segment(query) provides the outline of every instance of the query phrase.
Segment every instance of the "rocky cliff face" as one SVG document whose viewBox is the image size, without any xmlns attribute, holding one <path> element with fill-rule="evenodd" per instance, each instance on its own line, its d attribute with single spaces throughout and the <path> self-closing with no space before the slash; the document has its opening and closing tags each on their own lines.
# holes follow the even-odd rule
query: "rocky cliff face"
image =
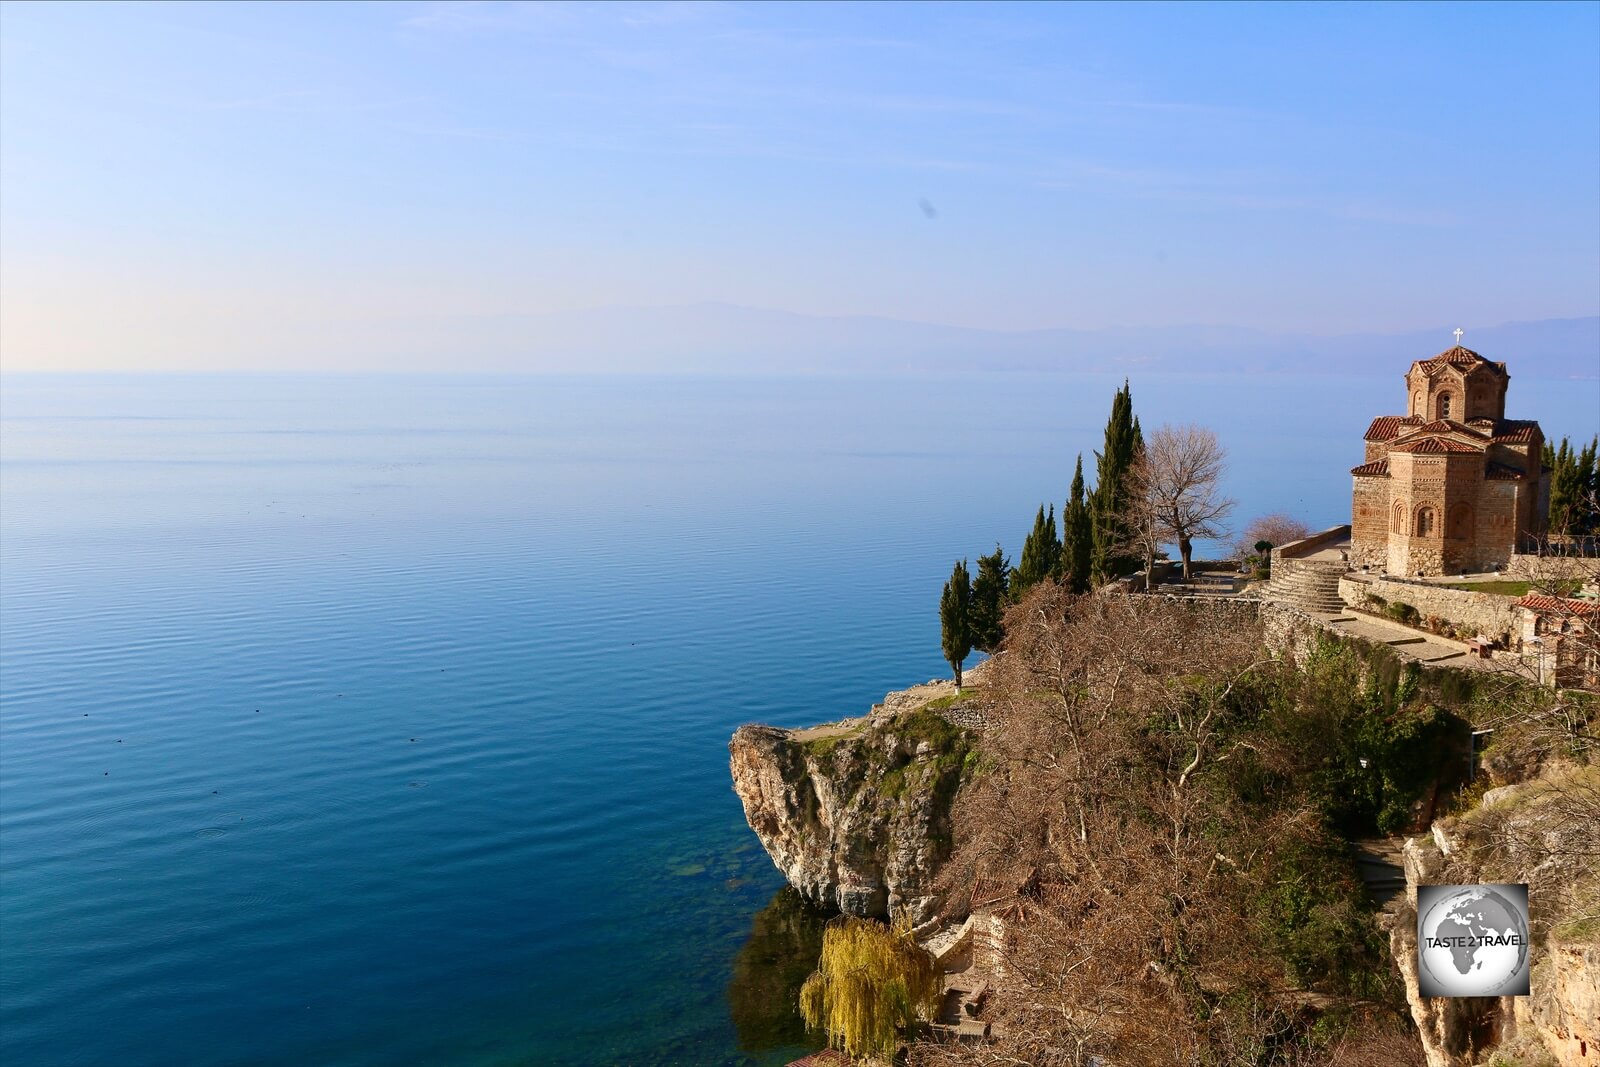
<svg viewBox="0 0 1600 1067">
<path fill-rule="evenodd" d="M 1488 791 L 1478 809 L 1461 818 L 1436 821 L 1430 835 L 1408 839 L 1404 848 L 1407 896 L 1391 915 L 1391 951 L 1403 978 L 1413 1018 L 1417 1023 L 1430 1067 L 1468 1067 L 1492 1061 L 1497 1053 L 1511 1062 L 1547 1062 L 1547 1056 L 1563 1067 L 1600 1063 L 1600 924 L 1588 916 L 1595 898 L 1594 837 L 1600 830 L 1593 819 L 1593 797 L 1600 797 L 1600 769 L 1548 768 L 1541 779 Z M 1416 968 L 1416 886 L 1420 884 L 1470 884 L 1484 882 L 1528 882 L 1534 947 L 1530 996 L 1497 998 L 1429 998 L 1420 996 Z"/>
<path fill-rule="evenodd" d="M 1544 959 L 1535 964 L 1532 974 L 1532 996 L 1514 999 L 1513 1016 L 1517 1032 L 1536 1036 L 1563 1067 L 1594 1064 L 1600 1055 L 1600 970 L 1600 929 L 1585 935 L 1579 929 L 1567 934 L 1557 929 L 1546 942 Z"/>
<path fill-rule="evenodd" d="M 749 823 L 790 885 L 814 902 L 859 916 L 884 916 L 908 907 L 917 923 L 930 918 L 939 904 L 933 880 L 949 848 L 949 807 L 964 774 L 972 772 L 970 733 L 947 722 L 941 707 L 955 695 L 950 683 L 933 683 L 891 695 L 867 717 L 798 731 L 755 725 L 740 728 L 729 743 L 732 779 Z"/>
</svg>

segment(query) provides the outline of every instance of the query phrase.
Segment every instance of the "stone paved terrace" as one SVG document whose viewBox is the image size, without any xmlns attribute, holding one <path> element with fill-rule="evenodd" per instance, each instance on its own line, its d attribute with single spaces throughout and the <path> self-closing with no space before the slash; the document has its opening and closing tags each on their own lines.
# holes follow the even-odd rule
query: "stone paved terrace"
<svg viewBox="0 0 1600 1067">
<path fill-rule="evenodd" d="M 1505 660 L 1485 660 L 1471 654 L 1467 644 L 1373 617 L 1351 613 L 1310 612 L 1333 632 L 1344 633 L 1376 643 L 1388 644 L 1402 658 L 1430 664 L 1481 670 L 1506 670 Z"/>
<path fill-rule="evenodd" d="M 1346 535 L 1342 540 L 1326 544 L 1298 558 L 1302 559 L 1335 562 L 1347 562 L 1352 540 Z"/>
<path fill-rule="evenodd" d="M 1194 569 L 1189 582 L 1184 582 L 1180 571 L 1176 571 L 1155 585 L 1153 592 L 1160 593 L 1231 597 L 1242 591 L 1248 580 L 1246 576 L 1240 574 L 1236 568 L 1230 569 L 1210 567 L 1202 569 Z"/>
</svg>

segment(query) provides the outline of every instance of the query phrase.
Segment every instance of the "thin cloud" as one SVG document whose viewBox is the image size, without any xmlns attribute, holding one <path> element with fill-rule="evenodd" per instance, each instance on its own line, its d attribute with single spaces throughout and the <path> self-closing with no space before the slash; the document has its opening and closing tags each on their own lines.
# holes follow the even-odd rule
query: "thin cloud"
<svg viewBox="0 0 1600 1067">
<path fill-rule="evenodd" d="M 408 122 L 389 123 L 389 128 L 399 132 L 422 136 L 461 139 L 488 142 L 512 142 L 526 139 L 526 134 L 518 132 L 480 127 L 428 124 Z"/>
<path fill-rule="evenodd" d="M 684 2 L 672 2 L 650 3 L 628 8 L 621 19 L 623 24 L 636 27 L 671 26 L 702 22 L 709 18 L 725 14 L 732 9 L 729 5 L 718 0 L 684 0 Z"/>
<path fill-rule="evenodd" d="M 1054 166 L 1057 177 L 1039 179 L 1032 183 L 1038 189 L 1119 192 L 1139 199 L 1259 212 L 1311 213 L 1344 220 L 1430 228 L 1448 228 L 1460 225 L 1463 220 L 1450 212 L 1374 203 L 1343 198 L 1275 192 L 1258 187 L 1280 179 L 1263 173 L 1219 172 L 1205 174 L 1147 169 L 1127 169 L 1079 161 Z"/>
<path fill-rule="evenodd" d="M 382 100 L 364 99 L 355 94 L 342 91 L 307 89 L 266 93 L 255 96 L 215 100 L 199 100 L 190 102 L 192 107 L 205 111 L 251 111 L 282 114 L 366 114 L 412 105 L 420 101 L 420 97 L 400 97 Z"/>
<path fill-rule="evenodd" d="M 488 2 L 484 0 L 457 0 L 457 2 L 430 4 L 421 13 L 402 20 L 400 25 L 403 29 L 427 32 L 462 33 L 490 30 L 501 31 L 571 25 L 576 21 L 575 13 L 569 5 L 558 3 L 533 4 Z"/>
</svg>

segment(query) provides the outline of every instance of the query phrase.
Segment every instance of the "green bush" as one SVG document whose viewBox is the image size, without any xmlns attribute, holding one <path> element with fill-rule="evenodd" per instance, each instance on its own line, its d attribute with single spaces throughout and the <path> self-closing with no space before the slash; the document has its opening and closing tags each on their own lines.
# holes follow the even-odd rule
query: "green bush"
<svg viewBox="0 0 1600 1067">
<path fill-rule="evenodd" d="M 1427 702 L 1423 703 L 1423 675 L 1418 665 L 1404 661 L 1391 649 L 1324 639 L 1315 646 L 1293 691 L 1275 703 L 1269 730 L 1300 759 L 1293 786 L 1321 812 L 1329 825 L 1352 837 L 1402 829 L 1410 823 L 1412 807 L 1437 780 L 1449 736 L 1461 723 L 1436 701 L 1444 698 L 1437 690 L 1451 679 L 1429 680 Z M 1238 782 L 1251 794 L 1265 787 L 1260 782 Z"/>
<path fill-rule="evenodd" d="M 1249 905 L 1263 940 L 1285 965 L 1293 979 L 1305 987 L 1364 997 L 1383 997 L 1392 992 L 1393 979 L 1382 936 L 1364 899 L 1360 884 L 1352 875 L 1341 843 L 1332 837 L 1321 835 L 1282 841 L 1272 857 L 1269 875 L 1255 883 Z"/>
<path fill-rule="evenodd" d="M 1407 625 L 1415 625 L 1420 618 L 1420 613 L 1414 606 L 1402 601 L 1395 601 L 1390 603 L 1385 611 L 1387 616 Z"/>
</svg>

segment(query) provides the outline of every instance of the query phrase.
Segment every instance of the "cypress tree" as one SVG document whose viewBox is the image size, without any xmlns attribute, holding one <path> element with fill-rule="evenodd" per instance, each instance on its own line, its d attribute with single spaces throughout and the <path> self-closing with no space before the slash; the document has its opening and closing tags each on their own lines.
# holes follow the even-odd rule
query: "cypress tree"
<svg viewBox="0 0 1600 1067">
<path fill-rule="evenodd" d="M 1060 574 L 1061 541 L 1058 535 L 1053 502 L 1048 507 L 1043 540 L 1045 560 L 1045 575 L 1055 577 Z"/>
<path fill-rule="evenodd" d="M 1057 537 L 1052 503 L 1047 517 L 1045 506 L 1041 505 L 1036 516 L 1033 528 L 1025 540 L 1020 559 L 1012 575 L 1010 588 L 1013 596 L 1018 597 L 1028 588 L 1050 576 L 1055 572 L 1060 555 L 1060 543 Z"/>
<path fill-rule="evenodd" d="M 1576 461 L 1577 473 L 1575 480 L 1578 497 L 1577 511 L 1578 515 L 1577 529 L 1572 532 L 1590 537 L 1600 532 L 1600 435 L 1596 435 L 1580 452 Z"/>
<path fill-rule="evenodd" d="M 1142 442 L 1142 431 L 1132 411 L 1131 389 L 1126 378 L 1123 388 L 1115 395 L 1106 427 L 1103 450 L 1097 453 L 1097 485 L 1090 499 L 1094 543 L 1091 558 L 1091 570 L 1096 584 L 1135 570 L 1138 560 L 1126 552 L 1127 532 L 1121 516 L 1127 501 L 1127 476 Z"/>
<path fill-rule="evenodd" d="M 953 666 L 958 693 L 962 684 L 962 663 L 972 649 L 972 639 L 969 627 L 971 588 L 966 559 L 955 563 L 951 577 L 944 585 L 940 601 L 941 637 L 943 656 Z"/>
<path fill-rule="evenodd" d="M 1573 527 L 1582 525 L 1581 509 L 1583 488 L 1578 463 L 1578 457 L 1570 446 L 1569 440 L 1564 436 L 1558 448 L 1554 450 L 1548 518 L 1548 525 L 1550 533 L 1563 535 L 1579 532 Z"/>
<path fill-rule="evenodd" d="M 1062 519 L 1062 550 L 1061 570 L 1062 578 L 1072 593 L 1083 593 L 1088 590 L 1093 547 L 1093 525 L 1086 494 L 1081 453 L 1077 460 L 1069 497 Z"/>
<path fill-rule="evenodd" d="M 1002 616 L 1009 588 L 1010 566 L 998 543 L 992 555 L 978 557 L 978 573 L 973 582 L 969 621 L 972 643 L 978 650 L 992 654 L 998 649 L 1003 639 Z"/>
</svg>

